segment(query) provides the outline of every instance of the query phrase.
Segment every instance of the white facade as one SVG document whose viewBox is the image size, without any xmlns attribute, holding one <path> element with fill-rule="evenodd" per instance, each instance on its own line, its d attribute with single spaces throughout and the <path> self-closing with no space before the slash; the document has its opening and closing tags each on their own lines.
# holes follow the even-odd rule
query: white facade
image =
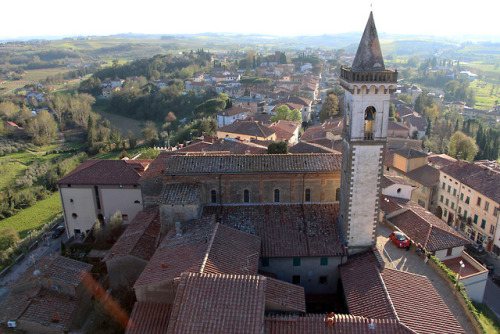
<svg viewBox="0 0 500 334">
<path fill-rule="evenodd" d="M 412 192 L 414 188 L 413 186 L 409 185 L 394 184 L 387 187 L 382 190 L 382 194 L 388 196 L 405 199 L 410 200 L 411 198 Z"/>
</svg>

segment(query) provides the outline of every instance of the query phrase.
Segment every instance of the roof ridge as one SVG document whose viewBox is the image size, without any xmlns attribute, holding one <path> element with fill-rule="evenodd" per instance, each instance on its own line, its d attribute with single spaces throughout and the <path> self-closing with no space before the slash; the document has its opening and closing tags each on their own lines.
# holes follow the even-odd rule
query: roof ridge
<svg viewBox="0 0 500 334">
<path fill-rule="evenodd" d="M 204 274 L 204 270 L 206 265 L 206 263 L 210 254 L 211 249 L 213 245 L 218 228 L 220 224 L 218 223 L 216 223 L 209 243 L 207 247 L 203 261 L 199 272 L 200 274 Z"/>
<path fill-rule="evenodd" d="M 400 320 L 393 303 L 391 298 L 386 287 L 384 280 L 379 269 L 375 264 L 372 265 L 375 267 L 377 274 L 378 277 L 382 285 L 383 290 L 386 297 L 387 298 L 395 317 L 398 322 L 400 322 Z"/>
<path fill-rule="evenodd" d="M 144 223 L 144 230 L 142 231 L 139 230 L 139 231 L 141 235 L 137 238 L 136 239 L 134 244 L 133 244 L 131 248 L 130 253 L 135 249 L 142 237 L 142 236 L 146 234 L 146 231 L 152 223 L 156 219 L 159 214 L 159 212 L 156 213 L 156 214 L 149 219 Z M 146 210 L 150 211 L 150 210 L 152 211 L 155 209 L 149 209 L 149 208 Z"/>
</svg>

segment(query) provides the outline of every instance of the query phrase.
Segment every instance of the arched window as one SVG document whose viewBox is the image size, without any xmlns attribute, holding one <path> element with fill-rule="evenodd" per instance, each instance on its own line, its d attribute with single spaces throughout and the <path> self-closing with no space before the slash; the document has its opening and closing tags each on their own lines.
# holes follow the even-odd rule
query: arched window
<svg viewBox="0 0 500 334">
<path fill-rule="evenodd" d="M 216 190 L 211 190 L 211 203 L 217 203 L 217 194 Z"/>
<path fill-rule="evenodd" d="M 311 189 L 307 188 L 305 191 L 305 202 L 311 202 Z"/>
<path fill-rule="evenodd" d="M 246 203 L 250 203 L 250 193 L 248 189 L 245 189 L 244 191 L 243 202 Z"/>
<path fill-rule="evenodd" d="M 275 189 L 274 192 L 274 202 L 279 203 L 280 201 L 280 191 L 279 189 Z"/>
<path fill-rule="evenodd" d="M 372 106 L 368 106 L 365 111 L 364 132 L 364 139 L 367 140 L 373 140 L 374 138 L 374 131 L 375 115 L 376 111 L 374 107 Z"/>
</svg>

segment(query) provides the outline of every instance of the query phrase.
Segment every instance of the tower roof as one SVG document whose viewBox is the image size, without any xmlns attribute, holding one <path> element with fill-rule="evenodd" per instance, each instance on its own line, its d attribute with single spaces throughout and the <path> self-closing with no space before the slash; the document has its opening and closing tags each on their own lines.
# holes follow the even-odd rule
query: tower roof
<svg viewBox="0 0 500 334">
<path fill-rule="evenodd" d="M 352 67 L 353 70 L 376 71 L 381 71 L 385 70 L 385 67 L 375 24 L 372 11 L 370 15 L 361 40 L 359 44 L 355 58 Z"/>
</svg>

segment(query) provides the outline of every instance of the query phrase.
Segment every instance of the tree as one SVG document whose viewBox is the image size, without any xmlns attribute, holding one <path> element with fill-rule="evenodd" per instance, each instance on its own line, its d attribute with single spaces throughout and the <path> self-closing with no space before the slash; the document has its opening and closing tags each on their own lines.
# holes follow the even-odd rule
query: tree
<svg viewBox="0 0 500 334">
<path fill-rule="evenodd" d="M 127 136 L 128 141 L 130 150 L 131 149 L 134 149 L 137 145 L 137 139 L 134 134 L 131 130 L 129 130 Z"/>
<path fill-rule="evenodd" d="M 338 115 L 339 109 L 339 101 L 336 95 L 332 94 L 328 94 L 326 98 L 325 102 L 324 102 L 320 111 L 319 114 L 320 121 L 322 122 L 334 116 Z"/>
<path fill-rule="evenodd" d="M 57 94 L 54 98 L 54 99 L 50 101 L 49 107 L 53 112 L 56 118 L 59 125 L 60 129 L 64 129 L 63 122 L 64 114 L 67 112 L 68 108 L 68 100 L 67 95 L 59 94 Z"/>
<path fill-rule="evenodd" d="M 448 154 L 454 158 L 472 161 L 476 155 L 478 151 L 478 147 L 474 141 L 474 139 L 466 135 L 462 131 L 458 131 L 451 136 L 448 146 Z"/>
<path fill-rule="evenodd" d="M 0 103 L 0 115 L 2 115 L 9 119 L 11 119 L 19 110 L 19 109 L 13 102 L 9 101 L 5 101 L 5 102 Z"/>
<path fill-rule="evenodd" d="M 158 134 L 158 132 L 155 123 L 151 121 L 147 121 L 144 128 L 141 133 L 143 137 L 147 144 L 151 146 L 155 144 L 158 140 L 159 139 Z"/>
<path fill-rule="evenodd" d="M 57 131 L 57 124 L 52 116 L 49 112 L 45 110 L 41 110 L 37 116 L 28 120 L 26 128 L 26 132 L 32 139 L 35 144 L 41 146 L 46 145 L 52 141 L 56 137 Z"/>
<path fill-rule="evenodd" d="M 20 240 L 18 233 L 11 227 L 5 227 L 1 229 L 0 230 L 0 247 L 1 249 L 5 249 L 12 246 L 14 243 Z"/>
<path fill-rule="evenodd" d="M 395 107 L 393 103 L 391 101 L 389 109 L 389 120 L 392 121 L 396 121 L 396 117 L 394 116 L 396 115 L 395 111 Z"/>
<path fill-rule="evenodd" d="M 400 94 L 398 98 L 407 104 L 412 104 L 412 96 L 408 94 Z"/>
<path fill-rule="evenodd" d="M 297 122 L 301 122 L 302 118 L 299 110 L 296 109 L 292 110 L 286 105 L 281 105 L 275 109 L 275 115 L 271 117 L 271 122 L 277 122 L 280 120 L 284 120 Z"/>
<path fill-rule="evenodd" d="M 165 121 L 169 123 L 173 122 L 177 119 L 174 113 L 170 111 L 165 118 Z"/>
<path fill-rule="evenodd" d="M 288 143 L 286 142 L 274 142 L 270 144 L 269 144 L 267 152 L 269 154 L 288 154 Z"/>
</svg>

